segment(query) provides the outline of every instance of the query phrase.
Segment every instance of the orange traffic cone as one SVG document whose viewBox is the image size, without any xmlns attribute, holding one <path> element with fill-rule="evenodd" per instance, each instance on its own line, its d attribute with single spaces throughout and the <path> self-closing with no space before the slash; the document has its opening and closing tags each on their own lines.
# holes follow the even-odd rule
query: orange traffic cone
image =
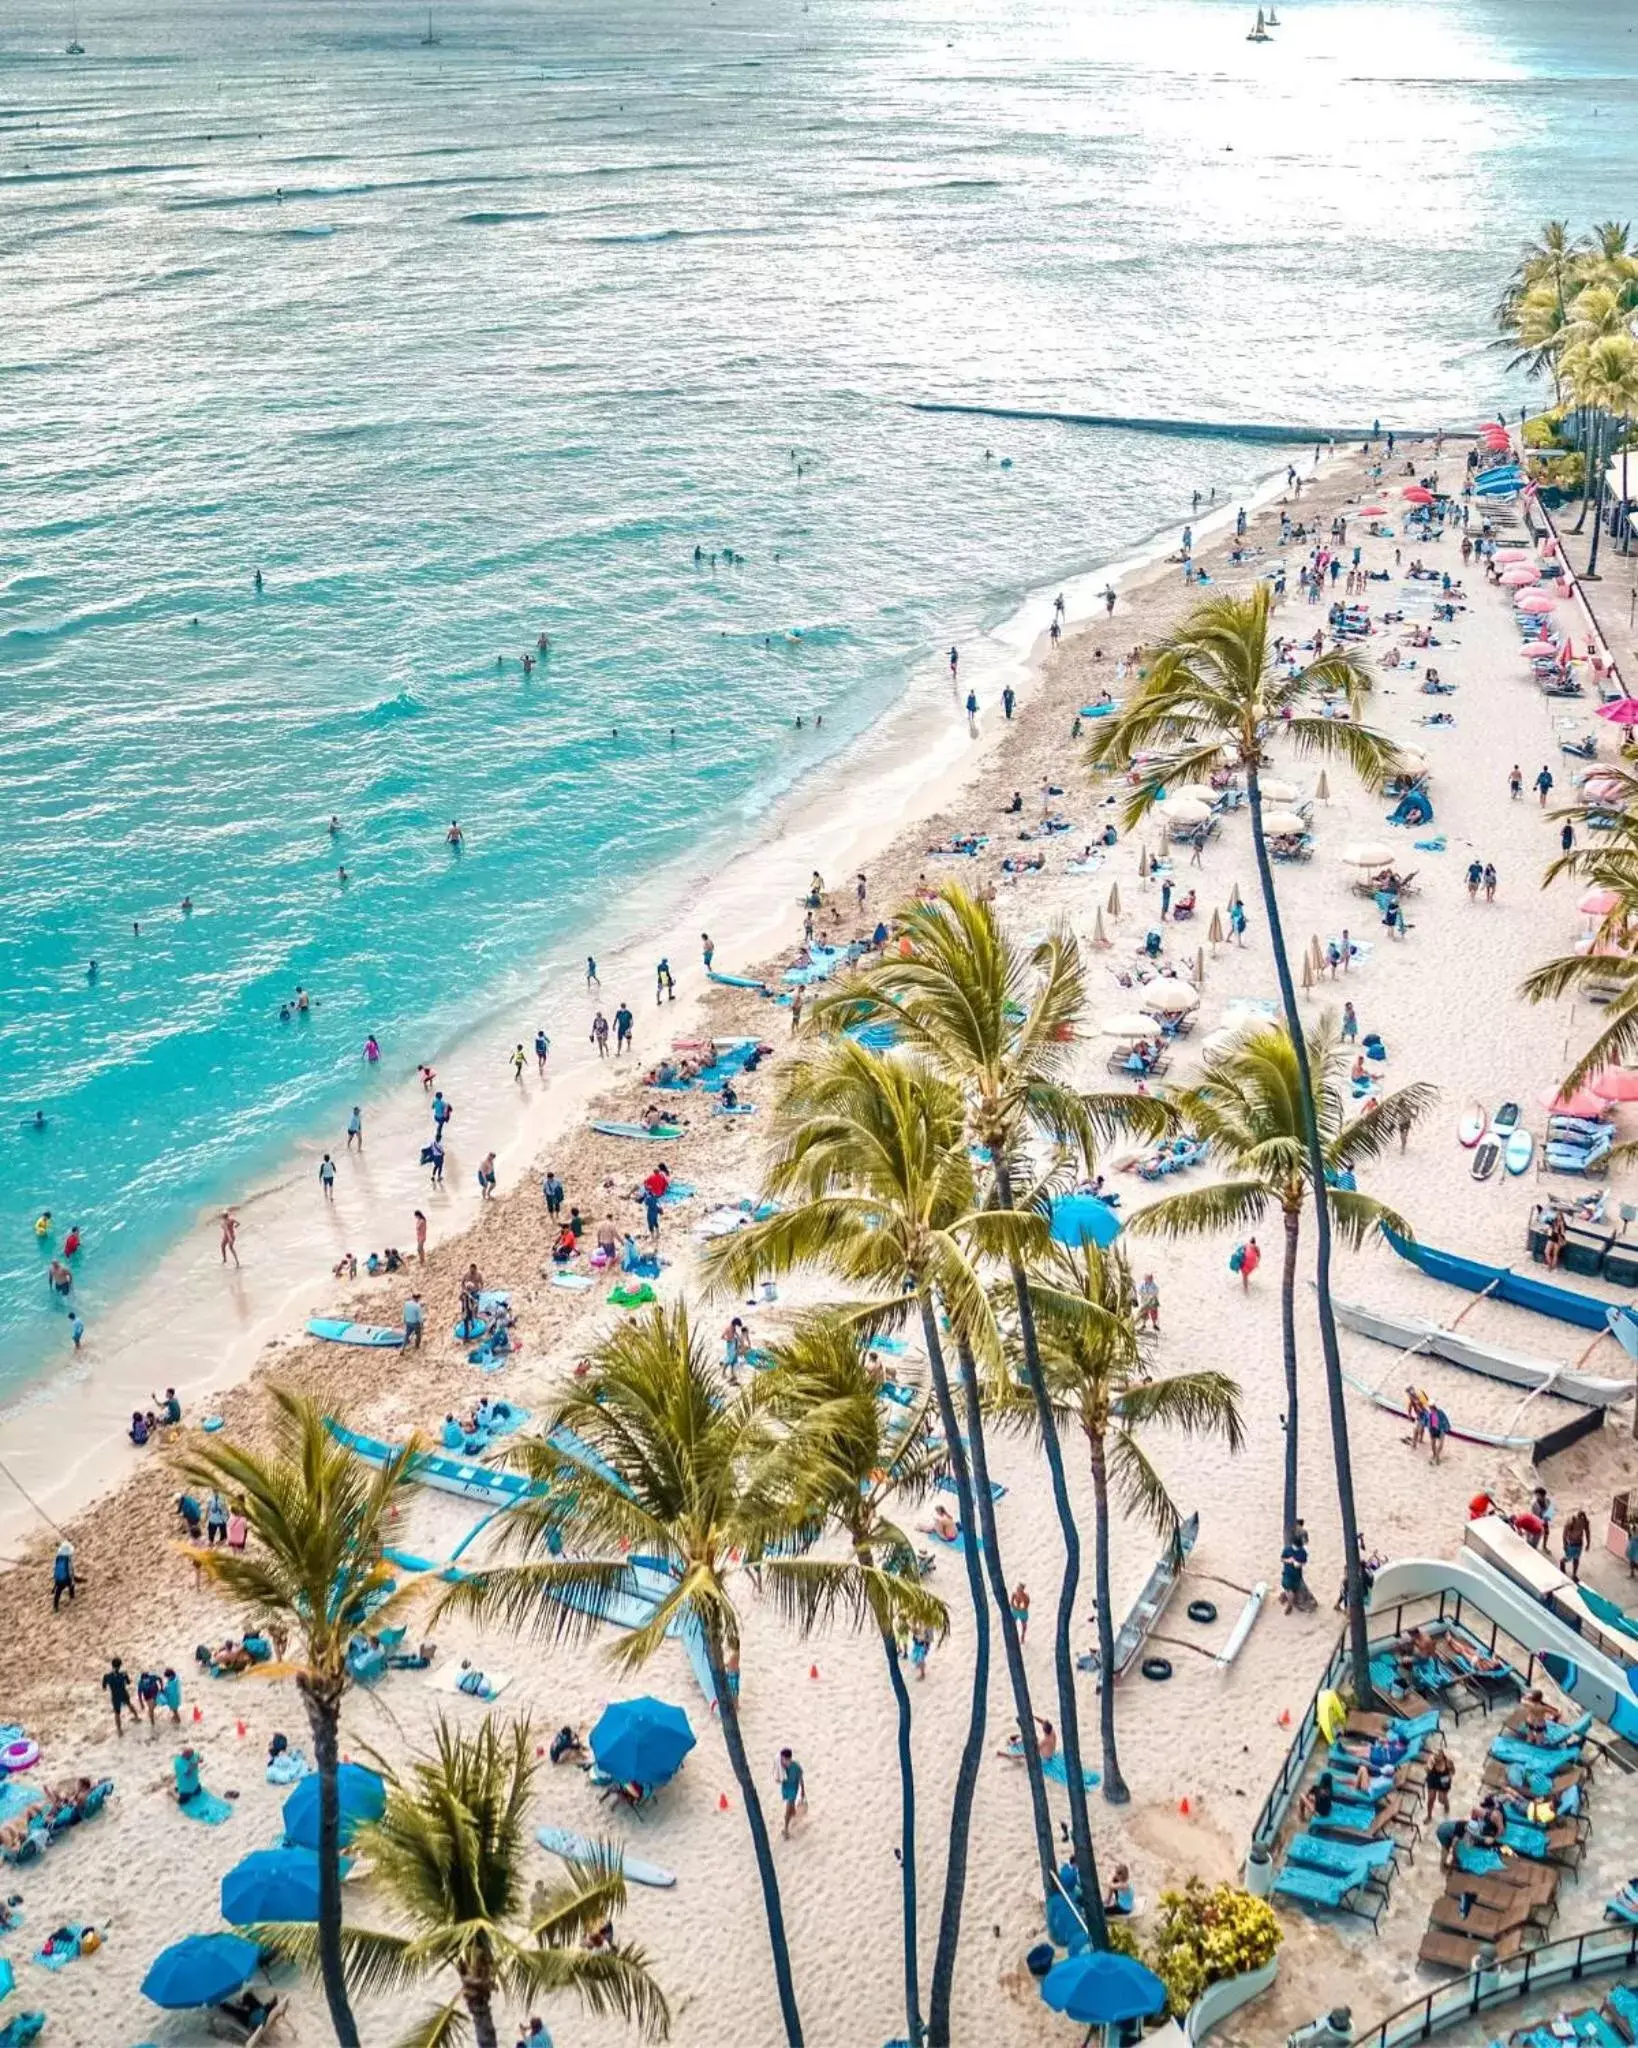
<svg viewBox="0 0 1638 2048">
<path fill-rule="evenodd" d="M 818 1680 L 820 1675 L 817 1663 L 810 1663 L 809 1676 L 810 1680 Z"/>
<path fill-rule="evenodd" d="M 1289 1708 L 1284 1708 L 1279 1715 L 1277 1725 L 1288 1728 L 1291 1724 L 1291 1713 Z"/>
<path fill-rule="evenodd" d="M 203 1719 L 202 1710 L 199 1705 L 195 1704 L 192 1709 L 192 1719 L 195 1724 L 202 1722 Z"/>
<path fill-rule="evenodd" d="M 729 1802 L 726 1793 L 719 1793 L 718 1806 L 718 1810 L 724 1812 L 729 1811 Z"/>
<path fill-rule="evenodd" d="M 237 1719 L 235 1724 L 237 1736 L 242 1739 L 247 1733 L 247 1723 L 242 1719 Z"/>
<path fill-rule="evenodd" d="M 1178 1811 L 1181 1816 L 1188 1818 L 1191 1814 L 1191 1805 L 1189 1797 L 1185 1796 L 1178 1801 Z"/>
</svg>

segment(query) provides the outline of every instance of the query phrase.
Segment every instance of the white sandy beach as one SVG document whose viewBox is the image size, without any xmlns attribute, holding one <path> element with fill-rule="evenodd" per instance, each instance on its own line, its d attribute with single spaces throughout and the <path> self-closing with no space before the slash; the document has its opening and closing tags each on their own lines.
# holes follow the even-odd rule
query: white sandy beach
<svg viewBox="0 0 1638 2048">
<path fill-rule="evenodd" d="M 434 1210 L 411 1160 L 415 1102 L 371 1125 L 366 1172 L 348 1179 L 303 1260 L 264 1270 L 256 1246 L 319 1201 L 305 1172 L 244 1211 L 244 1273 L 223 1304 L 213 1229 L 133 1304 L 129 1338 L 100 1336 L 82 1383 L 7 1419 L 5 1461 L 53 1518 L 70 1523 L 87 1583 L 73 1608 L 49 1612 L 49 1530 L 6 1501 L 5 1554 L 27 1561 L 0 1581 L 10 1692 L 1 1706 L 42 1741 L 45 1775 L 113 1775 L 118 1795 L 20 1878 L 25 1926 L 7 1940 L 24 2002 L 50 2011 L 55 2040 L 195 2041 L 199 2025 L 155 2014 L 136 1987 L 166 1941 L 218 1925 L 219 1878 L 242 1855 L 277 1838 L 280 1794 L 262 1780 L 270 1733 L 308 1739 L 290 1687 L 192 1678 L 194 1645 L 238 1632 L 243 1618 L 193 1584 L 161 1465 L 109 1439 L 153 1385 L 177 1383 L 192 1416 L 219 1402 L 230 1427 L 254 1427 L 260 1393 L 243 1375 L 257 1355 L 381 1435 L 398 1436 L 490 1391 L 536 1406 L 610 1317 L 600 1291 L 571 1298 L 541 1279 L 547 1237 L 532 1169 L 550 1159 L 591 1220 L 651 1162 L 651 1147 L 588 1140 L 583 1112 L 612 1078 L 586 1048 L 579 990 L 543 1014 L 555 1044 L 551 1084 L 514 1091 L 503 1052 L 536 1018 L 460 1047 L 439 1074 L 458 1106 L 448 1193 Z M 1471 570 L 1466 609 L 1433 657 L 1458 694 L 1429 699 L 1403 670 L 1381 675 L 1372 722 L 1428 754 L 1436 823 L 1406 834 L 1337 766 L 1315 811 L 1313 861 L 1278 871 L 1291 946 L 1350 932 L 1368 951 L 1309 999 L 1312 1015 L 1347 998 L 1387 1042 L 1386 1084 L 1437 1083 L 1435 1116 L 1366 1180 L 1431 1243 L 1499 1263 L 1518 1259 L 1536 1176 L 1475 1184 L 1454 1127 L 1467 1101 L 1517 1099 L 1540 1131 L 1541 1100 L 1590 1026 L 1567 1005 L 1522 1005 L 1519 979 L 1578 932 L 1575 885 L 1539 890 L 1558 837 L 1532 798 L 1509 800 L 1508 769 L 1550 766 L 1568 795 L 1560 719 L 1528 679 L 1505 597 Z M 1156 639 L 1184 600 L 1175 569 L 1124 582 L 1121 607 L 1039 661 L 1010 730 L 994 710 L 1001 670 L 972 678 L 987 708 L 978 744 L 933 682 L 782 816 L 777 836 L 692 889 L 664 925 L 604 967 L 608 1008 L 630 988 L 642 1060 L 700 1021 L 788 1040 L 785 1014 L 733 990 L 701 997 L 697 934 L 712 931 L 720 968 L 749 968 L 800 935 L 795 901 L 815 866 L 842 900 L 855 867 L 870 873 L 872 920 L 913 884 L 929 842 L 958 827 L 992 834 L 962 882 L 997 874 L 1006 794 L 1056 778 L 1079 830 L 1051 844 L 1048 873 L 1000 890 L 1008 928 L 1024 936 L 1065 918 L 1086 942 L 1101 906 L 1113 945 L 1088 954 L 1092 1017 L 1131 1005 L 1118 983 L 1159 910 L 1130 835 L 1088 876 L 1063 871 L 1106 814 L 1068 735 L 1070 717 L 1135 641 Z M 841 1636 L 800 1643 L 747 1590 L 742 1705 L 748 1745 L 772 1800 L 776 1751 L 788 1743 L 806 1767 L 810 1811 L 777 1853 L 803 2014 L 812 2048 L 855 2048 L 899 2033 L 893 1712 L 875 1643 Z M 684 2048 L 774 2041 L 778 2016 L 749 1844 L 724 1755 L 681 1652 L 667 1645 L 640 1687 L 618 1680 L 596 1648 L 550 1648 L 442 1627 L 437 1670 L 464 1657 L 511 1676 L 499 1711 L 531 1715 L 540 1738 L 642 1688 L 687 1706 L 700 1744 L 650 1820 L 608 1819 L 578 1771 L 544 1771 L 537 1821 L 615 1835 L 677 1871 L 674 1891 L 634 1891 L 623 1929 L 648 1950 Z M 1335 1636 L 1340 1553 L 1317 1344 L 1303 1315 L 1302 1478 L 1320 1612 L 1288 1619 L 1271 1600 L 1232 1670 L 1178 1648 L 1170 1684 L 1123 1680 L 1118 1708 L 1131 1807 L 1092 1806 L 1100 1860 L 1129 1862 L 1142 1902 L 1193 1871 L 1213 1880 L 1238 1872 L 1251 1823 Z M 1249 1442 L 1242 1456 L 1158 1441 L 1157 1460 L 1202 1531 L 1187 1583 L 1220 1607 L 1203 1630 L 1172 1609 L 1161 1632 L 1215 1649 L 1253 1582 L 1277 1579 L 1281 1462 L 1277 1218 L 1249 1294 L 1226 1269 L 1231 1239 L 1130 1248 L 1162 1286 L 1162 1367 L 1220 1363 L 1243 1383 Z M 1077 2038 L 1042 2005 L 1021 1961 L 1039 1926 L 1025 1787 L 1018 1767 L 990 1758 L 981 1778 L 958 1988 L 958 2038 L 1008 2048 Z M 1389 1415 L 1350 1402 L 1361 1523 L 1371 1546 L 1393 1555 L 1451 1553 L 1473 1492 L 1521 1506 L 1535 1478 L 1518 1459 L 1453 1442 L 1436 1470 Z M 1199 915 L 1166 937 L 1180 967 L 1207 951 L 1200 1025 L 1179 1047 L 1172 1079 L 1197 1070 L 1192 1048 L 1231 1002 L 1276 994 L 1243 812 L 1178 879 L 1199 891 Z M 407 1241 L 417 1200 L 433 1219 L 428 1350 L 412 1359 L 298 1343 L 299 1319 L 339 1298 L 315 1278 L 344 1248 Z M 924 1955 L 930 1958 L 942 1875 L 941 1838 L 965 1715 L 970 1634 L 955 1570 L 943 1564 L 955 1625 L 915 1694 Z M 240 1795 L 225 1825 L 196 1827 L 167 1798 L 172 1732 L 114 1734 L 97 1686 L 108 1654 L 185 1672 L 184 1733 L 202 1747 L 206 1787 Z M 1035 1452 L 1005 1437 L 991 1451 L 1006 1571 L 1031 1585 L 1038 1622 L 1026 1652 L 1039 1710 L 1048 1713 L 1059 1540 Z M 668 1229 L 665 1299 L 688 1290 L 699 1214 L 757 1187 L 757 1121 L 691 1133 L 670 1150 L 699 1195 Z M 470 1256 L 518 1300 L 526 1349 L 501 1377 L 482 1381 L 448 1338 L 456 1276 Z M 347 1737 L 397 1760 L 422 1742 L 438 1711 L 474 1720 L 483 1710 L 402 1672 L 347 1705 Z M 1627 1410 L 1545 1472 L 1561 1510 L 1585 1505 L 1597 1530 L 1633 1462 Z M 1338 1262 L 1338 1294 L 1449 1319 L 1450 1295 L 1383 1249 Z M 1351 889 L 1344 844 L 1385 838 L 1418 877 L 1401 943 Z M 1290 1918 L 1277 2034 L 1325 2004 L 1340 1952 Z M 1461 1426 L 1508 1429 L 1517 1392 L 1420 1360 L 1415 1371 Z M 472 1507 L 416 1491 L 401 1516 L 404 1547 L 442 1559 L 477 1519 Z M 1463 1329 L 1567 1360 L 1582 1335 L 1483 1302 Z M 1404 1943 L 1349 1952 L 1357 2016 L 1401 2002 Z M 105 1947 L 52 1978 L 22 1959 L 45 1932 L 68 1919 L 105 1929 Z M 1115 1550 L 1115 1606 L 1123 1612 L 1153 1563 L 1155 1538 L 1126 1531 Z M 1345 456 L 1303 493 L 1301 511 L 1361 503 L 1361 461 Z M 563 2006 L 545 2014 L 561 2048 L 607 2048 L 625 2032 Z M 284 2038 L 314 2046 L 330 2038 L 320 1998 L 299 1986 Z M 1206 932 L 1237 884 L 1250 912 L 1246 946 L 1209 947 Z M 472 1168 L 501 1132 L 501 1201 L 476 1218 Z M 803 1281 L 750 1321 L 764 1339 L 823 1289 Z M 373 1320 L 397 1320 L 397 1281 L 339 1291 Z M 1393 1353 L 1345 1335 L 1345 1363 L 1373 1385 L 1391 1370 Z M 394 2040 L 415 2004 L 361 2004 L 366 2040 Z M 650 993 L 654 954 L 677 965 L 683 997 L 656 1023 Z M 1470 904 L 1461 875 L 1474 856 L 1499 870 L 1497 902 Z M 1229 2044 L 1275 2039 L 1271 2012 L 1252 2007 L 1218 2037 Z M 1326 614 L 1297 600 L 1295 545 L 1282 629 L 1306 636 Z M 1088 1036 L 1078 1078 L 1102 1087 L 1109 1039 Z M 1000 1657 L 990 1697 L 994 1746 L 1012 1723 Z M 1216 547 L 1202 554 L 1222 588 L 1246 584 L 1263 564 L 1227 570 Z M 1404 549 L 1460 574 L 1456 538 Z M 1092 1517 L 1083 1454 L 1065 1446 L 1084 1527 Z M 1312 795 L 1315 765 L 1290 759 L 1280 771 Z M 1614 1560 L 1595 1555 L 1588 1576 L 1615 1594 Z M 1394 542 L 1368 541 L 1367 567 L 1392 566 Z M 1148 1193 L 1134 1175 L 1117 1177 L 1129 1213 Z M 348 1900 L 362 1922 L 378 1910 L 363 1885 Z M 1434 831 L 1447 850 L 1416 855 L 1409 842 Z M 1096 1723 L 1090 1679 L 1080 1697 L 1083 1732 Z M 1452 728 L 1417 725 L 1435 707 L 1455 714 Z M 1589 1369 L 1621 1369 L 1607 1339 Z M 213 1342 L 178 1339 L 205 1315 Z M 1022 635 L 999 655 L 1024 671 Z M 1253 536 L 1278 553 L 1269 514 Z"/>
</svg>

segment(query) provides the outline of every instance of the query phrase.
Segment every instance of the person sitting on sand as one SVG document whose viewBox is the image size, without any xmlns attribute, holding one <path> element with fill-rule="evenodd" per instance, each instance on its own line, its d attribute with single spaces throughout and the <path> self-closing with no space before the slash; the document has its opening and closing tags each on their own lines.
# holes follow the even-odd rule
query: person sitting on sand
<svg viewBox="0 0 1638 2048">
<path fill-rule="evenodd" d="M 576 1257 L 578 1249 L 578 1239 L 569 1224 L 564 1224 L 561 1229 L 551 1251 L 552 1262 L 560 1266 L 568 1264 Z"/>
<path fill-rule="evenodd" d="M 202 1790 L 199 1758 L 193 1747 L 184 1747 L 173 1759 L 174 1784 L 172 1794 L 179 1804 L 186 1805 L 199 1796 Z"/>
<path fill-rule="evenodd" d="M 960 1524 L 941 1502 L 935 1502 L 932 1511 L 932 1522 L 928 1525 L 923 1525 L 924 1533 L 930 1533 L 946 1543 L 954 1544 L 960 1540 L 961 1534 Z"/>
<path fill-rule="evenodd" d="M 553 1737 L 549 1749 L 549 1761 L 555 1766 L 565 1761 L 582 1762 L 590 1756 L 584 1733 L 565 1723 Z"/>
<path fill-rule="evenodd" d="M 1543 1253 L 1544 1264 L 1550 1271 L 1558 1268 L 1567 1239 L 1568 1227 L 1564 1212 L 1555 1209 L 1548 1220 L 1544 1234 Z"/>
<path fill-rule="evenodd" d="M 1129 1866 L 1122 1862 L 1114 1865 L 1105 1888 L 1103 1901 L 1106 1914 L 1112 1917 L 1125 1917 L 1130 1915 L 1133 1909 L 1133 1896 Z"/>
<path fill-rule="evenodd" d="M 133 1411 L 128 1435 L 131 1442 L 138 1447 L 146 1446 L 150 1440 L 151 1434 L 150 1419 L 141 1411 Z"/>
<path fill-rule="evenodd" d="M 1051 1722 L 1037 1716 L 1036 1725 L 1039 1732 L 1037 1740 L 1040 1757 L 1043 1763 L 1049 1761 L 1057 1754 L 1058 1740 L 1056 1732 Z M 1023 1759 L 1024 1751 L 1021 1734 L 1015 1731 L 1003 1748 L 996 1754 L 1007 1761 L 1019 1761 Z"/>
</svg>

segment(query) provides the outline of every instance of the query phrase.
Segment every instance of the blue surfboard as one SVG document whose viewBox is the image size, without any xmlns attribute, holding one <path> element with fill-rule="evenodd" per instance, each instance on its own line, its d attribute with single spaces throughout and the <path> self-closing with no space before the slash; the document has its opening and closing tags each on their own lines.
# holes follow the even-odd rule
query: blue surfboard
<svg viewBox="0 0 1638 2048">
<path fill-rule="evenodd" d="M 1628 1669 L 1625 1693 L 1618 1693 L 1604 1681 L 1556 1651 L 1544 1651 L 1539 1661 L 1561 1690 L 1609 1727 L 1615 1736 L 1638 1744 L 1638 1697 L 1633 1691 L 1632 1667 Z"/>
</svg>

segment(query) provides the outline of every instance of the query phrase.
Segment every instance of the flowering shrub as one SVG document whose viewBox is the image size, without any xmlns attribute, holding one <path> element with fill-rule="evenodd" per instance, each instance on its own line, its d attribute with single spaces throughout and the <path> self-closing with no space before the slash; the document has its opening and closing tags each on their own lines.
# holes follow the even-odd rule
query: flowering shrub
<svg viewBox="0 0 1638 2048">
<path fill-rule="evenodd" d="M 1160 1923 L 1143 1961 L 1167 1984 L 1169 2013 L 1180 2018 L 1210 1984 L 1262 1967 L 1273 1958 L 1282 1936 L 1278 1920 L 1268 1903 L 1226 1882 L 1209 1889 L 1192 1877 L 1181 1891 L 1167 1891 L 1159 1897 Z"/>
</svg>

